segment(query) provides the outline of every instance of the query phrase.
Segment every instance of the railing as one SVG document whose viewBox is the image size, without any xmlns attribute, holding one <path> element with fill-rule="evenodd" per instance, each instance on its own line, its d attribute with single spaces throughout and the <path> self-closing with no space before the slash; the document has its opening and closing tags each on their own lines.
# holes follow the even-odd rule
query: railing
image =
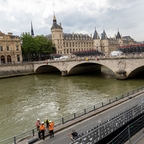
<svg viewBox="0 0 144 144">
<path fill-rule="evenodd" d="M 126 98 L 131 98 L 132 94 L 135 94 L 143 90 L 144 90 L 143 86 L 136 89 L 122 94 L 115 97 L 116 98 L 106 100 L 106 101 L 98 103 L 92 106 L 88 107 L 83 110 L 77 112 L 66 116 L 60 119 L 55 120 L 55 125 L 56 127 L 60 125 L 64 124 L 75 119 L 88 113 L 96 110 L 106 105 L 108 105 L 122 99 L 128 97 Z M 15 144 L 19 141 L 27 137 L 31 137 L 37 135 L 37 131 L 36 128 L 33 128 L 33 129 L 26 131 L 20 134 L 4 140 L 2 141 L 0 141 L 0 144 L 14 143 Z"/>
<path fill-rule="evenodd" d="M 79 137 L 78 139 L 74 141 L 69 143 L 70 144 L 84 144 L 88 143 L 95 144 L 97 143 L 104 138 L 113 132 L 120 128 L 124 125 L 126 124 L 133 119 L 142 114 L 143 114 L 144 114 L 144 103 L 141 103 L 141 105 L 137 105 L 127 110 L 126 111 L 119 114 L 109 120 L 107 120 L 100 124 L 88 130 L 81 133 L 79 133 L 78 137 Z M 132 136 L 144 127 L 144 122 L 143 124 L 144 119 L 144 115 L 142 115 L 140 118 L 132 123 L 126 128 L 117 136 L 112 140 L 109 142 L 106 143 L 108 144 L 121 144 L 125 142 Z M 66 144 L 65 141 L 67 141 L 67 138 L 63 139 L 52 142 L 51 144 L 61 143 Z"/>
<path fill-rule="evenodd" d="M 139 139 L 144 136 L 144 134 L 136 140 L 131 140 L 131 137 L 138 132 L 144 127 L 144 121 L 143 123 L 144 119 L 144 115 L 142 116 L 138 119 L 129 125 L 120 133 L 108 143 L 106 144 L 115 144 L 113 143 L 117 144 L 121 144 L 127 141 L 128 144 L 136 144 Z"/>
<path fill-rule="evenodd" d="M 18 141 L 22 141 L 24 139 L 29 137 L 33 137 L 37 132 L 36 128 L 34 129 L 32 129 L 24 132 L 20 134 L 13 137 L 8 138 L 4 140 L 0 141 L 0 144 L 17 144 Z"/>
<path fill-rule="evenodd" d="M 14 65 L 25 64 L 39 63 L 54 62 L 69 61 L 77 61 L 86 60 L 87 57 L 89 60 L 103 60 L 107 59 L 105 60 L 114 59 L 129 59 L 133 58 L 138 59 L 143 59 L 144 57 L 144 53 L 139 53 L 141 54 L 128 54 L 117 56 L 112 57 L 110 56 L 87 56 L 79 57 L 81 56 L 69 57 L 68 59 L 58 60 L 50 59 L 38 61 L 30 61 L 16 62 L 12 63 L 14 62 L 8 63 L 0 63 L 0 66 Z"/>
<path fill-rule="evenodd" d="M 144 131 L 140 132 L 139 131 L 139 136 L 137 136 L 137 139 L 133 140 L 128 140 L 134 144 L 136 144 L 140 141 L 139 140 L 143 139 L 144 135 Z M 143 119 L 143 121 L 144 121 L 144 120 Z"/>
</svg>

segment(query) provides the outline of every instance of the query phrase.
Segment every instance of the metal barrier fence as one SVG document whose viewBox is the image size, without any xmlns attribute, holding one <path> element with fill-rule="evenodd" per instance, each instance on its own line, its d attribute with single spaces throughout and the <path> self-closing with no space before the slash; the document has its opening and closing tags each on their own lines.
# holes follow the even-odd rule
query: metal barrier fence
<svg viewBox="0 0 144 144">
<path fill-rule="evenodd" d="M 20 134 L 13 137 L 8 138 L 4 140 L 0 141 L 0 144 L 15 144 L 19 141 L 21 141 L 26 138 L 31 137 L 32 137 L 37 134 L 37 129 L 35 128 L 36 129 L 32 129 L 25 132 L 21 133 Z"/>
<path fill-rule="evenodd" d="M 55 124 L 56 127 L 60 125 L 64 124 L 75 119 L 88 113 L 96 110 L 104 106 L 112 103 L 127 97 L 127 98 L 131 98 L 131 95 L 134 94 L 135 94 L 143 90 L 144 90 L 144 86 L 140 87 L 136 89 L 122 94 L 115 97 L 116 98 L 106 100 L 102 102 L 96 104 L 90 107 L 86 108 L 83 110 L 77 112 L 70 115 L 68 115 L 60 119 L 54 120 Z M 0 144 L 7 144 L 12 143 L 16 144 L 19 141 L 27 137 L 33 136 L 37 135 L 37 131 L 36 128 L 33 128 L 33 129 L 26 131 L 18 135 L 16 135 L 10 138 L 0 141 Z"/>
<path fill-rule="evenodd" d="M 140 141 L 138 140 L 141 140 L 144 136 L 144 132 L 142 128 L 142 132 L 139 132 L 139 137 L 138 135 L 136 139 L 131 141 L 130 139 L 130 143 L 131 142 L 134 144 L 138 144 L 136 143 Z M 143 126 L 143 128 L 144 128 L 144 127 Z"/>
<path fill-rule="evenodd" d="M 108 143 L 106 144 L 121 144 L 127 141 L 128 140 L 129 142 L 127 143 L 131 144 L 135 144 L 137 142 L 135 141 L 131 141 L 131 137 L 139 131 L 144 127 L 144 115 L 142 116 L 138 119 L 129 125 L 120 133 L 113 139 Z"/>
<path fill-rule="evenodd" d="M 95 144 L 99 141 L 107 136 L 121 127 L 127 123 L 131 120 L 135 118 L 141 114 L 144 113 L 144 103 L 141 103 L 141 105 L 137 105 L 129 109 L 122 113 L 117 115 L 109 120 L 106 121 L 96 126 L 89 130 L 79 134 L 79 138 L 78 139 L 74 141 L 69 143 L 70 144 Z M 122 144 L 124 139 L 125 139 L 125 141 L 131 136 L 133 135 L 141 129 L 144 125 L 143 120 L 144 122 L 144 117 L 143 115 L 140 119 L 132 123 L 129 127 L 130 130 L 126 129 L 122 132 L 122 135 L 120 134 L 113 140 L 109 143 L 107 144 Z M 51 144 L 55 144 L 54 142 Z M 122 140 L 121 141 L 121 142 L 118 141 Z M 119 135 L 119 139 L 118 137 Z"/>
</svg>

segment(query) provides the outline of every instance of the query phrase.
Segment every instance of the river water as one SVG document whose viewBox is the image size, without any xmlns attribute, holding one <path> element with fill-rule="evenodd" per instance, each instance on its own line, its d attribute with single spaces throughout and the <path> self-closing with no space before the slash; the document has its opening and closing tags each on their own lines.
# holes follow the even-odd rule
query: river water
<svg viewBox="0 0 144 144">
<path fill-rule="evenodd" d="M 144 85 L 144 78 L 138 79 L 120 80 L 116 80 L 115 78 L 102 75 L 98 73 L 83 75 L 79 75 L 63 77 L 58 73 L 53 74 L 45 74 L 31 75 L 25 76 L 0 79 L 0 140 L 16 135 L 22 132 L 30 129 L 35 127 L 35 122 L 38 117 L 42 122 L 46 118 L 53 120 L 55 120 L 62 117 L 73 113 L 88 107 L 94 105 L 99 102 L 109 99 L 123 93 L 137 88 Z"/>
</svg>

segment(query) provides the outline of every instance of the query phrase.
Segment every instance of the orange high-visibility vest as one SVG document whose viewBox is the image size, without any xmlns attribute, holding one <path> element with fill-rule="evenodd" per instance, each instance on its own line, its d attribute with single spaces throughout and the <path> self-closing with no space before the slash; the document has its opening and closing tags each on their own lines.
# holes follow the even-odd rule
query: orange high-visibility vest
<svg viewBox="0 0 144 144">
<path fill-rule="evenodd" d="M 45 126 L 43 124 L 41 125 L 40 126 L 40 130 L 45 130 Z"/>
<path fill-rule="evenodd" d="M 49 130 L 53 130 L 54 128 L 54 123 L 52 122 L 50 123 L 49 124 Z"/>
</svg>

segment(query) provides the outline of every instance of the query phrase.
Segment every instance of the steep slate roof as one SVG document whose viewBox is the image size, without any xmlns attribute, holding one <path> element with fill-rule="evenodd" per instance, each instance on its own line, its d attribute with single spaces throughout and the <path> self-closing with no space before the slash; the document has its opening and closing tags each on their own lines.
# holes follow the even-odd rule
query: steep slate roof
<svg viewBox="0 0 144 144">
<path fill-rule="evenodd" d="M 103 32 L 101 35 L 101 40 L 107 39 L 107 36 L 104 29 Z"/>
<path fill-rule="evenodd" d="M 99 36 L 96 30 L 97 29 L 95 29 L 93 37 L 93 39 L 99 39 Z"/>
<path fill-rule="evenodd" d="M 121 37 L 127 41 L 134 40 L 129 36 L 123 36 L 124 37 Z"/>
<path fill-rule="evenodd" d="M 72 38 L 76 39 L 75 38 L 77 39 L 80 38 L 78 39 L 82 38 L 86 38 L 90 39 L 91 37 L 89 35 L 83 34 L 77 34 L 71 33 L 73 34 L 67 33 L 63 33 L 63 35 L 64 39 L 68 38 L 72 39 Z"/>
<path fill-rule="evenodd" d="M 57 24 L 57 21 L 55 16 L 54 14 L 53 22 L 53 26 L 52 24 L 51 30 L 54 29 L 62 29 L 62 27 L 61 26 Z"/>
<path fill-rule="evenodd" d="M 20 37 L 16 35 L 12 35 L 11 37 L 12 39 L 16 38 L 20 38 Z"/>
<path fill-rule="evenodd" d="M 119 30 L 116 36 L 116 39 L 121 39 L 121 34 L 120 36 Z"/>
</svg>

